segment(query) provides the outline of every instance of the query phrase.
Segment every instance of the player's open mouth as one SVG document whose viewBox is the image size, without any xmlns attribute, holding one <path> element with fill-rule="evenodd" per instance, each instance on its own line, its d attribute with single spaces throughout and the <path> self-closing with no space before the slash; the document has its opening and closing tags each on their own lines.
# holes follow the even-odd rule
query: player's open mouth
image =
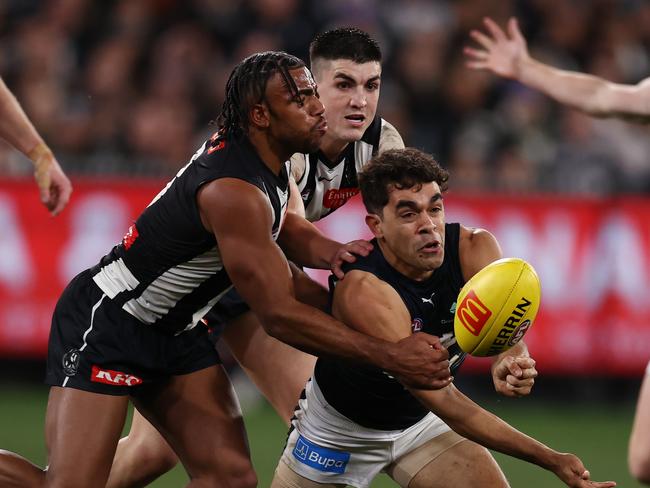
<svg viewBox="0 0 650 488">
<path fill-rule="evenodd" d="M 328 128 L 327 122 L 328 121 L 324 120 L 315 126 L 315 130 L 321 133 L 321 135 L 326 133 L 326 132 Z"/>
<path fill-rule="evenodd" d="M 439 251 L 441 247 L 439 241 L 434 241 L 429 243 L 428 243 L 421 247 L 420 251 L 427 253 L 435 253 Z"/>
<path fill-rule="evenodd" d="M 358 127 L 363 126 L 364 122 L 365 122 L 366 118 L 363 114 L 353 114 L 345 116 L 345 119 L 351 123 L 351 125 L 358 126 Z"/>
</svg>

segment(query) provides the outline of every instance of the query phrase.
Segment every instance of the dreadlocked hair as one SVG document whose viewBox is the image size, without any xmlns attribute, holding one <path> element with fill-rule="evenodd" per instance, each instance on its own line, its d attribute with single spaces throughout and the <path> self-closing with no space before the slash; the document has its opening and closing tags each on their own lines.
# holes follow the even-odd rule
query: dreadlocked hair
<svg viewBox="0 0 650 488">
<path fill-rule="evenodd" d="M 281 75 L 291 94 L 296 100 L 300 99 L 297 86 L 289 70 L 306 66 L 304 62 L 298 58 L 285 52 L 275 51 L 267 51 L 249 56 L 239 63 L 233 70 L 226 84 L 225 97 L 220 114 L 216 120 L 216 125 L 220 131 L 237 138 L 244 136 L 248 132 L 249 122 L 249 112 L 252 106 L 263 101 L 268 80 L 277 72 Z"/>
</svg>

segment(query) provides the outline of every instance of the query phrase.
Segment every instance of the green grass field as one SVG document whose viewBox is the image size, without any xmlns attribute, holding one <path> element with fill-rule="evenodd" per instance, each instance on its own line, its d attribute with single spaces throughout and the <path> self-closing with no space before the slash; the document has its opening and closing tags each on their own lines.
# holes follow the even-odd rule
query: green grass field
<svg viewBox="0 0 650 488">
<path fill-rule="evenodd" d="M 518 428 L 559 450 L 574 452 L 580 456 L 596 480 L 616 479 L 619 487 L 640 488 L 640 484 L 633 481 L 627 473 L 626 464 L 627 440 L 632 420 L 634 404 L 630 403 L 622 405 L 612 404 L 601 405 L 587 403 L 566 405 L 559 401 L 540 403 L 533 398 L 514 400 L 509 399 L 481 401 L 483 406 L 502 417 Z M 16 451 L 38 463 L 44 464 L 43 422 L 46 402 L 46 386 L 20 386 L 0 385 L 0 448 Z M 249 411 L 246 416 L 247 427 L 254 461 L 262 488 L 268 486 L 285 438 L 285 428 L 268 406 L 263 405 Z M 513 487 L 544 488 L 564 486 L 556 477 L 538 467 L 497 454 L 497 458 Z M 149 486 L 156 488 L 174 488 L 184 486 L 187 478 L 179 467 Z M 385 488 L 395 486 L 389 478 L 382 476 L 373 483 L 372 488 Z"/>
</svg>

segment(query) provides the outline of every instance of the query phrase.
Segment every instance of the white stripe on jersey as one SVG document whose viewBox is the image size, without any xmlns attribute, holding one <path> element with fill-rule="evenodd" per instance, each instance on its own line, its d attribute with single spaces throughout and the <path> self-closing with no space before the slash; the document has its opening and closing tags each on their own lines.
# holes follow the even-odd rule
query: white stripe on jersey
<svg viewBox="0 0 650 488">
<path fill-rule="evenodd" d="M 340 189 L 343 176 L 347 162 L 345 157 L 335 167 L 330 168 L 319 159 L 316 164 L 314 188 L 309 204 L 305 210 L 306 214 L 306 218 L 310 221 L 316 221 L 328 215 L 333 209 L 326 206 L 325 203 L 330 200 L 327 196 L 328 192 L 332 191 L 336 191 Z M 372 157 L 373 150 L 373 146 L 363 141 L 356 141 L 354 144 L 354 161 L 355 169 L 357 173 L 365 166 Z M 307 178 L 303 178 L 300 183 L 299 188 L 302 191 L 308 183 Z M 309 171 L 310 159 L 306 157 L 307 161 L 305 172 Z"/>
<path fill-rule="evenodd" d="M 216 246 L 208 251 L 174 267 L 166 271 L 159 276 L 143 291 L 139 297 L 130 300 L 124 304 L 122 308 L 145 324 L 152 324 L 164 316 L 176 305 L 178 301 L 191 292 L 223 268 L 221 257 Z"/>
<path fill-rule="evenodd" d="M 127 267 L 122 258 L 110 263 L 102 268 L 93 278 L 95 282 L 104 293 L 112 300 L 117 294 L 127 290 L 131 291 L 139 285 L 139 282 Z"/>
<path fill-rule="evenodd" d="M 213 298 L 203 307 L 195 312 L 192 316 L 190 323 L 186 325 L 185 329 L 176 333 L 176 335 L 180 334 L 181 332 L 186 331 L 191 329 L 198 324 L 209 311 L 232 287 L 232 285 L 225 289 L 222 293 Z"/>
</svg>

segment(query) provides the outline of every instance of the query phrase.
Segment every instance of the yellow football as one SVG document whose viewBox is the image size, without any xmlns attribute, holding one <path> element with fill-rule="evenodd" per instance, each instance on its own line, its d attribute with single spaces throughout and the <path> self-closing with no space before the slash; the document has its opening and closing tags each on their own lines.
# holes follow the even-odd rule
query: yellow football
<svg viewBox="0 0 650 488">
<path fill-rule="evenodd" d="M 526 332 L 532 325 L 539 308 L 541 297 L 541 289 L 539 277 L 533 267 L 524 260 L 517 258 L 504 258 L 491 263 L 473 276 L 463 287 L 459 293 L 454 321 L 454 327 L 456 339 L 461 349 L 474 356 L 489 356 L 496 355 L 510 348 L 520 341 Z"/>
</svg>

